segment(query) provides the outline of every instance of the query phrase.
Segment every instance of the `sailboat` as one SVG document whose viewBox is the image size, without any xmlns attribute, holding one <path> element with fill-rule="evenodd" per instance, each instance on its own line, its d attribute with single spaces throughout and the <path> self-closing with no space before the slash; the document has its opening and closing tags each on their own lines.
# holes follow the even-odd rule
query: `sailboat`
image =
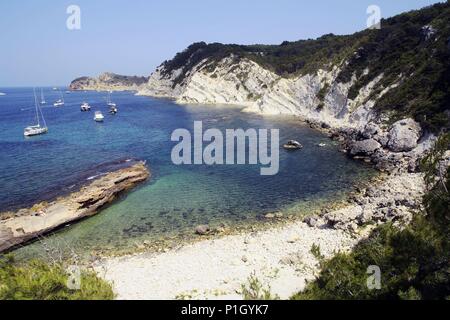
<svg viewBox="0 0 450 320">
<path fill-rule="evenodd" d="M 65 103 L 64 100 L 63 96 L 61 91 L 59 90 L 60 95 L 60 99 L 57 100 L 53 105 L 56 107 L 64 106 Z"/>
<path fill-rule="evenodd" d="M 111 91 L 108 91 L 107 101 L 107 105 L 111 107 L 115 107 L 117 106 L 115 102 L 114 104 L 111 100 Z"/>
<path fill-rule="evenodd" d="M 29 126 L 24 129 L 24 136 L 29 137 L 27 136 L 32 136 L 44 134 L 48 132 L 48 129 L 41 109 L 40 108 L 36 95 L 36 91 L 35 89 L 33 90 L 34 94 L 35 109 L 36 115 L 36 120 L 37 124 L 35 125 Z M 42 123 L 43 125 L 41 127 L 41 123 L 40 119 L 42 118 Z"/>
<path fill-rule="evenodd" d="M 40 103 L 41 105 L 45 105 L 47 102 L 45 100 L 43 92 L 43 90 L 41 87 L 41 102 Z"/>
</svg>

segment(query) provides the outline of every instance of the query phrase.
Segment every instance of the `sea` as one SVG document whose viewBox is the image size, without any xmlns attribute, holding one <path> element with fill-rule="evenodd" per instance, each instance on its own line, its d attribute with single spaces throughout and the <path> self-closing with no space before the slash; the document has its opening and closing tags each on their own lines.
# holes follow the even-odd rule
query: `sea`
<svg viewBox="0 0 450 320">
<path fill-rule="evenodd" d="M 240 106 L 180 105 L 170 100 L 138 96 L 131 92 L 114 92 L 111 99 L 118 105 L 118 115 L 108 115 L 107 93 L 91 91 L 66 92 L 67 88 L 61 88 L 66 105 L 57 109 L 53 104 L 61 94 L 51 88 L 42 88 L 47 104 L 41 108 L 49 130 L 48 134 L 27 138 L 23 137 L 23 128 L 34 123 L 35 115 L 33 88 L 0 88 L 5 95 L 0 97 L 0 212 L 12 211 L 31 206 L 42 201 L 50 201 L 76 190 L 96 177 L 131 161 L 145 160 L 151 172 L 151 179 L 132 190 L 91 218 L 63 227 L 42 239 L 17 250 L 15 254 L 31 257 L 40 255 L 50 247 L 67 248 L 78 253 L 109 252 L 126 252 L 144 243 L 179 243 L 196 237 L 193 231 L 197 225 L 207 224 L 213 227 L 226 225 L 230 229 L 260 224 L 268 213 L 279 212 L 286 216 L 306 216 L 324 204 L 343 199 L 359 183 L 363 182 L 376 173 L 371 167 L 351 159 L 339 151 L 339 146 L 321 133 L 310 128 L 296 118 L 243 113 Z M 171 141 L 172 131 L 182 128 L 193 130 L 194 121 L 202 121 L 204 129 L 216 128 L 224 132 L 228 129 L 280 129 L 280 144 L 292 139 L 299 141 L 305 147 L 300 151 L 287 151 L 280 146 L 279 174 L 271 176 L 261 176 L 260 165 L 174 165 L 171 159 L 171 152 L 176 143 Z M 94 111 L 102 111 L 106 117 L 103 123 L 93 121 Z M 80 106 L 86 100 L 92 107 L 92 112 L 80 112 Z M 40 89 L 36 90 L 40 101 Z M 322 142 L 327 146 L 318 147 Z"/>
</svg>

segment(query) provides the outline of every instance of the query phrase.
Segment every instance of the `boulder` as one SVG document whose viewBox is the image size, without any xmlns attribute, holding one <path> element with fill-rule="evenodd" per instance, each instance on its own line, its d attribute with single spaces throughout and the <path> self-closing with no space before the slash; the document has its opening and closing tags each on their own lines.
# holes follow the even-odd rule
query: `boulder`
<svg viewBox="0 0 450 320">
<path fill-rule="evenodd" d="M 381 131 L 379 126 L 373 123 L 368 123 L 361 132 L 361 136 L 365 139 L 370 139 L 372 138 Z"/>
<path fill-rule="evenodd" d="M 357 141 L 352 144 L 350 154 L 354 156 L 361 155 L 371 155 L 381 148 L 381 144 L 375 140 L 373 139 L 368 139 L 361 141 Z"/>
<path fill-rule="evenodd" d="M 200 225 L 195 228 L 195 233 L 199 235 L 204 235 L 208 234 L 209 230 L 210 232 L 210 227 L 207 225 Z"/>
<path fill-rule="evenodd" d="M 405 119 L 395 123 L 389 132 L 389 136 L 388 147 L 391 151 L 396 152 L 408 152 L 416 148 L 421 135 L 421 127 L 417 122 L 412 119 Z"/>
</svg>

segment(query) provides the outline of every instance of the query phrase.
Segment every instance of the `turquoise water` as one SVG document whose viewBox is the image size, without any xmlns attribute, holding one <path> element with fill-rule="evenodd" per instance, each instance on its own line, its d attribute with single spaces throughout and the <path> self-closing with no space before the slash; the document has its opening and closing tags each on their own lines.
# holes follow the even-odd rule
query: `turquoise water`
<svg viewBox="0 0 450 320">
<path fill-rule="evenodd" d="M 349 159 L 326 137 L 291 118 L 269 117 L 243 113 L 237 108 L 214 106 L 179 106 L 169 100 L 135 96 L 131 93 L 113 93 L 113 99 L 118 105 L 119 113 L 116 117 L 107 115 L 106 94 L 95 92 L 65 94 L 66 105 L 62 108 L 44 107 L 43 111 L 49 127 L 48 135 L 29 138 L 23 138 L 23 128 L 31 123 L 33 117 L 32 90 L 28 88 L 18 89 L 1 88 L 8 95 L 0 97 L 0 211 L 19 208 L 72 191 L 90 177 L 106 172 L 113 165 L 128 159 L 146 159 L 152 173 L 152 178 L 97 215 L 60 231 L 49 238 L 49 242 L 61 242 L 81 251 L 127 249 L 144 240 L 155 241 L 173 237 L 189 236 L 197 224 L 217 225 L 224 222 L 230 225 L 256 222 L 267 213 L 277 211 L 301 214 L 316 202 L 325 199 L 329 200 L 339 198 L 356 183 L 374 173 L 369 167 Z M 178 128 L 191 129 L 195 120 L 203 120 L 204 129 L 271 128 L 280 129 L 281 142 L 291 139 L 299 140 L 305 148 L 297 152 L 280 151 L 280 173 L 275 176 L 260 176 L 260 166 L 243 165 L 209 166 L 204 165 L 176 166 L 171 163 L 170 152 L 175 143 L 170 141 L 171 132 Z M 93 122 L 93 113 L 81 113 L 79 107 L 85 99 L 97 110 L 102 110 L 107 118 L 103 124 Z M 53 103 L 58 97 L 57 92 L 45 89 L 46 100 Z M 32 244 L 27 250 L 35 250 L 40 244 Z M 324 148 L 317 147 L 322 142 L 329 144 Z"/>
</svg>

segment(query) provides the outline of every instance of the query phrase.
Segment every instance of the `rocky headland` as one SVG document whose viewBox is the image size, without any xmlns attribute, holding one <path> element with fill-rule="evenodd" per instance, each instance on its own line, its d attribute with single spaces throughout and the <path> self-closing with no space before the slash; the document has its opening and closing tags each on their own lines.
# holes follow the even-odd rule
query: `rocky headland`
<svg viewBox="0 0 450 320">
<path fill-rule="evenodd" d="M 65 225 L 96 214 L 101 208 L 115 200 L 117 196 L 149 178 L 150 173 L 143 161 L 138 163 L 106 174 L 96 179 L 76 192 L 60 198 L 52 202 L 36 204 L 32 208 L 22 209 L 16 212 L 9 212 L 0 214 L 0 253 L 8 250 L 20 244 L 24 243 Z"/>
<path fill-rule="evenodd" d="M 119 75 L 112 73 L 107 73 L 102 74 L 95 78 L 89 77 L 81 77 L 74 80 L 70 83 L 69 89 L 75 91 L 79 90 L 96 91 L 137 91 L 144 84 L 148 81 L 148 77 L 128 76 Z"/>
</svg>

